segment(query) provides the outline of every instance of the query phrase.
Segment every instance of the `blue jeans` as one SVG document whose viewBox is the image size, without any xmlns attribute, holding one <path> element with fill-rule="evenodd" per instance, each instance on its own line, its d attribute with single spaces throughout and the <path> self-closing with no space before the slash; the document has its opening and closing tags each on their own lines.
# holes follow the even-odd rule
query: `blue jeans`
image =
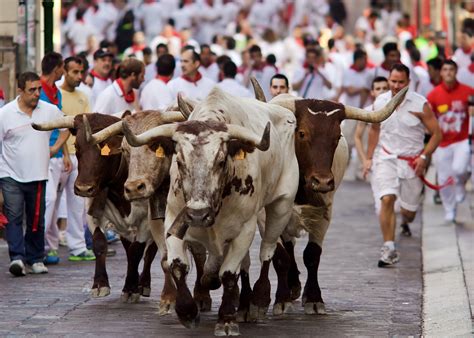
<svg viewBox="0 0 474 338">
<path fill-rule="evenodd" d="M 45 201 L 45 185 L 46 181 L 39 181 L 24 183 L 18 182 L 11 178 L 0 178 L 0 183 L 4 198 L 4 208 L 5 214 L 9 222 L 6 226 L 6 238 L 8 243 L 10 259 L 15 260 L 20 259 L 31 265 L 37 262 L 42 262 L 44 255 L 44 223 Z M 26 212 L 26 232 L 24 236 L 23 232 L 23 226 L 24 212 Z"/>
</svg>

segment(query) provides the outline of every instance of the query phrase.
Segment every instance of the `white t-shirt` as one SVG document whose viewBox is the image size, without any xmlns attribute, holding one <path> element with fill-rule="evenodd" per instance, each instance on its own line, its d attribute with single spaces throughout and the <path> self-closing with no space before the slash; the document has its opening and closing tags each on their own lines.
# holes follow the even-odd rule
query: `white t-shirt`
<svg viewBox="0 0 474 338">
<path fill-rule="evenodd" d="M 424 79 L 420 81 L 417 92 L 418 93 L 422 96 L 426 98 L 428 95 L 435 87 L 432 83 L 430 79 Z"/>
<path fill-rule="evenodd" d="M 254 69 L 250 72 L 250 76 L 254 76 L 261 86 L 264 92 L 266 98 L 268 99 L 272 98 L 272 96 L 270 92 L 270 83 L 271 79 L 277 72 L 276 68 L 272 66 L 266 65 L 260 70 Z M 250 81 L 247 87 L 249 90 L 253 91 L 253 87 Z"/>
<path fill-rule="evenodd" d="M 136 110 L 138 99 L 137 100 L 138 94 L 135 89 L 135 101 L 131 103 L 127 103 L 124 98 L 121 90 L 119 86 L 115 80 L 113 83 L 106 88 L 96 100 L 93 110 L 94 113 L 100 113 L 109 115 L 113 115 L 129 110 L 132 112 Z"/>
<path fill-rule="evenodd" d="M 351 87 L 364 88 L 370 91 L 371 85 L 371 79 L 372 75 L 369 69 L 365 68 L 365 69 L 361 71 L 357 71 L 351 68 L 349 68 L 344 72 L 342 84 L 343 87 Z M 350 96 L 345 91 L 341 97 L 340 102 L 350 106 L 355 107 L 361 108 L 361 95 L 359 94 Z"/>
<path fill-rule="evenodd" d="M 329 90 L 325 90 L 324 82 L 321 76 L 315 71 L 311 74 L 310 73 L 306 74 L 306 70 L 304 67 L 300 67 L 299 69 L 295 71 L 294 78 L 294 82 L 299 82 L 304 78 L 303 83 L 298 92 L 298 95 L 304 98 L 318 99 L 320 100 L 324 99 L 328 99 Z M 331 78 L 324 68 L 320 68 L 319 71 L 330 81 Z"/>
<path fill-rule="evenodd" d="M 463 48 L 457 48 L 452 58 L 456 63 L 458 67 L 458 69 L 467 68 L 471 63 L 471 53 L 472 49 L 470 52 L 466 53 L 461 49 Z"/>
<path fill-rule="evenodd" d="M 96 102 L 96 101 L 106 88 L 112 84 L 112 79 L 102 80 L 98 77 L 94 77 L 94 79 L 92 87 L 92 95 L 91 104 Z"/>
<path fill-rule="evenodd" d="M 459 68 L 457 72 L 457 79 L 459 82 L 469 86 L 474 87 L 474 73 L 469 70 L 469 68 Z"/>
<path fill-rule="evenodd" d="M 140 105 L 143 110 L 155 110 L 157 109 L 162 110 L 168 107 L 173 101 L 173 97 L 171 92 L 166 83 L 159 79 L 153 79 L 147 84 L 146 84 L 141 93 L 140 98 Z"/>
<path fill-rule="evenodd" d="M 253 95 L 247 88 L 243 86 L 237 81 L 235 79 L 225 78 L 224 80 L 217 84 L 218 87 L 224 91 L 232 95 L 239 97 L 253 97 Z"/>
<path fill-rule="evenodd" d="M 397 155 L 412 156 L 417 155 L 423 150 L 424 142 L 425 127 L 419 118 L 410 112 L 415 112 L 422 113 L 424 104 L 427 102 L 426 98 L 412 91 L 408 91 L 405 98 L 402 102 L 390 117 L 381 123 L 381 128 L 379 140 L 381 146 L 389 151 L 393 155 Z M 378 96 L 374 103 L 374 111 L 384 107 L 392 97 L 391 90 Z"/>
<path fill-rule="evenodd" d="M 49 139 L 52 131 L 48 132 L 34 130 L 31 125 L 33 123 L 42 123 L 54 120 L 60 118 L 65 115 L 54 105 L 40 100 L 31 117 L 19 109 L 17 98 L 0 109 L 0 140 L 2 143 L 2 151 L 0 163 L 0 178 L 9 177 L 21 183 L 48 180 L 48 169 L 50 156 Z"/>
<path fill-rule="evenodd" d="M 202 75 L 203 76 L 208 78 L 214 81 L 214 82 L 218 82 L 219 78 L 219 71 L 220 71 L 218 66 L 217 63 L 214 62 L 207 67 L 204 67 L 202 64 L 199 68 L 199 71 Z"/>
<path fill-rule="evenodd" d="M 210 92 L 216 84 L 215 82 L 203 76 L 198 82 L 192 82 L 188 81 L 181 77 L 173 79 L 167 85 L 171 92 L 174 100 L 176 100 L 179 92 L 183 93 L 185 97 L 192 99 L 199 100 L 203 100 Z"/>
</svg>

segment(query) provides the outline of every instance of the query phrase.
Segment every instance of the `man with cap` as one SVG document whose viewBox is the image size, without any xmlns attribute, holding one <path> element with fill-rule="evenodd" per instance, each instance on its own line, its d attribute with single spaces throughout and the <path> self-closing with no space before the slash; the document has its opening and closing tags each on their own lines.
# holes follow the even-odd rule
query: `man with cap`
<svg viewBox="0 0 474 338">
<path fill-rule="evenodd" d="M 112 78 L 111 80 L 110 75 L 112 68 L 113 54 L 105 48 L 101 48 L 96 51 L 93 56 L 94 58 L 94 65 L 93 69 L 89 73 L 86 82 L 92 89 L 91 107 L 93 107 L 96 100 L 99 96 L 108 86 L 112 84 Z"/>
</svg>

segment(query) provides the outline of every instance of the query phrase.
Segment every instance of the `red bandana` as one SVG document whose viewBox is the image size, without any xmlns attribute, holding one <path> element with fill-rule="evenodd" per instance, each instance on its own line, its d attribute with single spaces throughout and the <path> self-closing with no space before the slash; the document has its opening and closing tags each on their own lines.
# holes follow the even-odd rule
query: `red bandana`
<svg viewBox="0 0 474 338">
<path fill-rule="evenodd" d="M 474 62 L 470 62 L 472 63 L 468 66 L 469 71 L 472 73 L 474 73 Z"/>
<path fill-rule="evenodd" d="M 418 61 L 414 63 L 414 67 L 419 66 L 425 69 L 427 69 L 427 65 L 423 62 L 422 61 Z"/>
<path fill-rule="evenodd" d="M 472 51 L 472 47 L 468 47 L 470 48 L 462 48 L 462 50 L 465 54 L 469 54 L 470 55 Z"/>
<path fill-rule="evenodd" d="M 97 78 L 103 81 L 106 81 L 110 78 L 108 77 L 103 77 L 98 74 L 95 70 L 93 70 L 89 73 L 95 78 Z"/>
<path fill-rule="evenodd" d="M 365 67 L 361 69 L 356 68 L 354 64 L 353 63 L 350 67 L 351 69 L 357 72 L 361 72 L 365 70 Z"/>
<path fill-rule="evenodd" d="M 381 68 L 387 71 L 390 71 L 391 67 L 390 65 L 390 68 L 385 60 L 380 66 Z"/>
<path fill-rule="evenodd" d="M 169 76 L 156 75 L 156 77 L 155 78 L 162 81 L 166 84 L 167 83 L 171 80 L 171 78 L 173 77 Z"/>
<path fill-rule="evenodd" d="M 196 84 L 202 77 L 201 73 L 199 72 L 197 72 L 195 77 L 196 78 L 192 79 L 188 76 L 184 75 L 181 76 L 183 79 L 196 85 Z"/>
<path fill-rule="evenodd" d="M 57 86 L 53 83 L 53 85 L 51 86 L 43 79 L 45 78 L 41 78 L 40 80 L 42 88 L 44 92 L 48 98 L 51 104 L 57 105 L 59 102 L 58 95 L 57 97 L 58 91 L 58 90 Z"/>
<path fill-rule="evenodd" d="M 261 71 L 265 68 L 266 64 L 265 62 L 261 62 L 263 63 L 259 63 L 261 64 L 257 66 L 258 65 L 253 65 L 252 68 L 252 70 Z"/>
<path fill-rule="evenodd" d="M 117 83 L 120 88 L 124 98 L 127 103 L 133 103 L 135 100 L 135 94 L 133 90 L 133 88 L 129 93 L 125 93 L 125 92 L 122 80 L 121 78 L 120 78 L 116 80 Z"/>
</svg>

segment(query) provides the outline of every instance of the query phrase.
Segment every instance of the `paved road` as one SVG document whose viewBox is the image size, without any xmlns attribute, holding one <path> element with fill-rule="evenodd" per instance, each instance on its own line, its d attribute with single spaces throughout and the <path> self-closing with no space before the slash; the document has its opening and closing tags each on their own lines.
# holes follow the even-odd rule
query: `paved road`
<svg viewBox="0 0 474 338">
<path fill-rule="evenodd" d="M 373 208 L 369 185 L 360 182 L 345 181 L 336 196 L 335 215 L 324 246 L 320 270 L 320 282 L 328 314 L 324 316 L 306 316 L 299 301 L 295 302 L 295 309 L 293 313 L 276 318 L 270 316 L 263 324 L 242 324 L 239 329 L 244 336 L 308 336 L 313 335 L 328 336 L 361 335 L 366 336 L 421 335 L 422 276 L 420 242 L 420 220 L 415 221 L 412 238 L 400 238 L 401 261 L 395 268 L 379 269 L 377 263 L 381 238 Z M 119 299 L 125 272 L 124 253 L 119 244 L 115 245 L 118 255 L 108 260 L 108 268 L 112 290 L 111 296 L 101 299 L 91 299 L 88 293 L 95 264 L 90 262 L 74 263 L 67 262 L 66 250 L 61 251 L 63 258 L 60 264 L 51 268 L 47 275 L 12 278 L 7 272 L 8 260 L 5 242 L 0 241 L 0 336 L 11 334 L 18 335 L 60 336 L 65 335 L 140 336 L 210 336 L 213 332 L 220 295 L 219 291 L 213 292 L 213 307 L 211 312 L 201 316 L 201 326 L 194 331 L 183 328 L 174 315 L 158 317 L 156 313 L 162 280 L 158 262 L 154 263 L 151 298 L 141 300 L 140 304 L 122 304 Z M 302 260 L 302 252 L 306 238 L 301 238 L 296 249 L 302 281 L 307 277 Z M 258 265 L 254 264 L 251 273 L 252 282 L 256 280 Z M 254 243 L 252 250 L 253 257 L 258 257 L 258 243 Z"/>
</svg>

